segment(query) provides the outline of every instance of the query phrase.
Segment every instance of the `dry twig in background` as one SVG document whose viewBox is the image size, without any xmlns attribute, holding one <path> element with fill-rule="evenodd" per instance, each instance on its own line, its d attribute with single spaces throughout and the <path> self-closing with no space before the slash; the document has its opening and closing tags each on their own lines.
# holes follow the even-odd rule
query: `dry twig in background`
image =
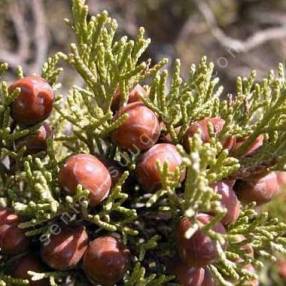
<svg viewBox="0 0 286 286">
<path fill-rule="evenodd" d="M 16 38 L 18 43 L 17 52 L 1 49 L 0 52 L 0 61 L 7 62 L 12 69 L 16 69 L 20 64 L 26 73 L 39 73 L 42 66 L 47 56 L 48 50 L 48 38 L 45 19 L 45 14 L 42 0 L 34 0 L 30 1 L 13 1 L 9 6 L 9 18 L 13 24 Z M 32 16 L 25 20 L 25 15 L 28 9 Z M 31 32 L 30 27 L 34 27 Z"/>
<path fill-rule="evenodd" d="M 194 0 L 198 8 L 205 20 L 213 35 L 218 41 L 222 45 L 226 48 L 236 51 L 238 53 L 244 52 L 245 53 L 269 41 L 284 38 L 286 37 L 286 24 L 282 24 L 281 26 L 272 28 L 268 28 L 264 30 L 257 32 L 245 40 L 244 41 L 232 38 L 226 35 L 219 27 L 212 11 L 204 0 Z"/>
</svg>

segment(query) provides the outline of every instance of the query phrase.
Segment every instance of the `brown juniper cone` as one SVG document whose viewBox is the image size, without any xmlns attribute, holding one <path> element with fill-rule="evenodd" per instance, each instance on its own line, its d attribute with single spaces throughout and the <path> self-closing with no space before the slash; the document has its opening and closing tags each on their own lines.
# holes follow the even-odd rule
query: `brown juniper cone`
<svg viewBox="0 0 286 286">
<path fill-rule="evenodd" d="M 285 281 L 286 279 L 286 260 L 284 259 L 280 259 L 276 262 L 276 266 L 278 273 L 282 279 L 283 278 Z"/>
<path fill-rule="evenodd" d="M 32 286 L 49 286 L 50 284 L 48 280 L 49 279 L 44 279 L 36 281 L 31 281 L 31 276 L 27 273 L 30 271 L 41 273 L 45 272 L 45 268 L 43 264 L 38 257 L 35 256 L 31 254 L 29 254 L 20 258 L 13 264 L 13 268 L 11 271 L 11 275 L 15 278 L 21 279 L 25 279 L 29 280 L 29 285 Z"/>
<path fill-rule="evenodd" d="M 237 195 L 241 202 L 246 203 L 256 202 L 257 206 L 269 202 L 279 191 L 279 186 L 276 174 L 275 172 L 269 172 L 271 173 L 253 176 L 244 180 L 237 180 L 234 186 L 234 190 L 235 190 Z"/>
<path fill-rule="evenodd" d="M 146 190 L 152 192 L 159 188 L 161 184 L 160 172 L 157 164 L 158 162 L 161 166 L 165 163 L 167 163 L 169 172 L 175 172 L 176 168 L 180 166 L 182 162 L 182 159 L 176 148 L 176 146 L 171 144 L 165 143 L 156 144 L 140 157 L 139 161 L 136 168 L 136 176 L 140 185 Z M 185 177 L 185 172 L 182 172 L 181 181 L 183 181 Z"/>
<path fill-rule="evenodd" d="M 183 138 L 183 142 L 182 143 L 184 147 L 188 152 L 189 150 L 189 138 L 191 138 L 194 134 L 199 133 L 202 140 L 205 143 L 209 142 L 211 138 L 210 139 L 209 128 L 209 124 L 213 125 L 213 130 L 216 135 L 218 135 L 222 130 L 224 126 L 225 122 L 222 118 L 218 117 L 214 117 L 210 118 L 205 118 L 199 121 L 191 123 L 190 127 L 187 130 Z M 223 142 L 222 143 L 224 147 L 225 148 L 231 150 L 235 144 L 236 140 L 234 136 L 230 136 Z"/>
<path fill-rule="evenodd" d="M 128 100 L 127 103 L 131 103 L 143 101 L 141 99 L 141 97 L 146 97 L 147 95 L 146 90 L 139 84 L 137 84 L 130 92 L 128 96 Z M 117 88 L 114 94 L 113 99 L 111 105 L 111 109 L 114 113 L 115 112 L 119 109 L 120 104 L 121 96 L 120 90 Z"/>
<path fill-rule="evenodd" d="M 171 269 L 174 274 L 176 277 L 177 282 L 182 286 L 201 286 L 204 280 L 205 271 L 204 268 L 201 268 L 191 267 L 185 264 L 179 260 L 177 260 L 172 266 L 173 269 Z"/>
<path fill-rule="evenodd" d="M 193 221 L 186 217 L 182 217 L 178 224 L 176 236 L 177 236 L 177 245 L 180 256 L 183 262 L 190 266 L 199 267 L 204 267 L 209 264 L 215 262 L 218 257 L 217 247 L 214 241 L 200 230 L 197 230 L 191 238 L 187 239 L 185 236 L 185 234 L 189 228 L 193 226 Z M 196 217 L 197 220 L 204 225 L 204 224 L 208 224 L 213 217 L 207 214 L 199 213 Z M 214 231 L 220 233 L 225 233 L 225 229 L 223 225 L 219 222 L 211 229 Z"/>
<path fill-rule="evenodd" d="M 0 226 L 4 224 L 11 225 L 11 224 L 15 224 L 19 223 L 19 219 L 18 215 L 13 212 L 13 211 L 8 208 L 0 208 Z"/>
<path fill-rule="evenodd" d="M 272 159 L 263 162 L 259 162 L 259 164 L 249 167 L 243 167 L 239 169 L 239 170 L 228 177 L 228 180 L 247 180 L 248 178 L 257 177 L 265 175 L 265 170 L 267 170 L 272 167 L 277 163 L 277 159 L 276 159 L 270 158 Z"/>
<path fill-rule="evenodd" d="M 29 247 L 29 241 L 25 234 L 24 230 L 18 228 L 16 224 L 2 224 L 0 227 L 0 248 L 2 253 L 8 255 L 17 255 L 26 251 Z"/>
<path fill-rule="evenodd" d="M 86 231 L 84 227 L 80 226 L 65 226 L 61 228 L 61 232 L 58 234 L 51 235 L 50 240 L 46 242 L 42 245 L 41 254 L 43 261 L 52 268 L 62 271 L 75 268 L 78 264 L 83 256 L 88 246 L 88 236 Z"/>
<path fill-rule="evenodd" d="M 36 124 L 46 119 L 50 114 L 52 110 L 55 96 L 53 90 L 49 84 L 42 78 L 38 76 L 28 76 L 20 79 L 16 81 L 9 87 L 9 91 L 11 92 L 18 88 L 21 90 L 18 96 L 12 104 L 11 109 L 11 115 L 16 122 L 20 125 L 27 126 Z"/>
<path fill-rule="evenodd" d="M 221 222 L 225 225 L 228 225 L 234 223 L 238 219 L 240 212 L 240 203 L 235 192 L 233 190 L 233 186 L 235 182 L 236 181 L 223 181 L 215 184 L 214 188 L 215 192 L 216 192 L 221 195 L 221 202 L 222 206 L 226 208 L 227 211 L 225 216 L 224 217 Z"/>
<path fill-rule="evenodd" d="M 286 172 L 284 171 L 276 171 L 277 180 L 279 185 L 280 190 L 281 190 L 285 189 L 286 185 Z"/>
<path fill-rule="evenodd" d="M 26 154 L 34 154 L 38 153 L 42 151 L 46 151 L 47 149 L 47 140 L 53 137 L 53 133 L 51 128 L 49 124 L 47 123 L 43 123 L 43 124 L 35 134 L 22 138 L 16 142 L 16 147 L 19 151 L 19 149 L 25 146 L 26 148 Z"/>
<path fill-rule="evenodd" d="M 241 157 L 246 157 L 251 156 L 263 145 L 264 141 L 264 137 L 263 135 L 259 135 L 248 149 Z M 236 144 L 234 145 L 231 151 L 235 153 L 241 145 L 245 142 L 247 138 L 246 139 L 242 139 L 238 140 L 238 138 Z"/>
<path fill-rule="evenodd" d="M 87 154 L 78 154 L 70 157 L 66 160 L 65 164 L 61 167 L 59 175 L 59 182 L 64 191 L 69 194 L 74 194 L 76 191 L 78 185 L 81 185 L 85 188 L 90 191 L 89 198 L 91 207 L 94 207 L 100 204 L 109 194 L 112 183 L 110 174 L 104 164 L 98 159 L 94 156 Z"/>
<path fill-rule="evenodd" d="M 247 178 L 258 177 L 264 174 L 265 174 L 265 170 L 271 167 L 277 163 L 277 159 L 275 158 L 270 158 L 270 159 L 266 161 L 250 167 L 246 167 L 242 168 L 237 172 L 232 175 L 231 175 L 229 179 L 240 180 L 247 180 Z M 253 156 L 262 146 L 264 142 L 264 137 L 263 135 L 259 135 L 254 142 L 248 149 L 244 154 L 240 155 L 240 158 Z M 236 156 L 235 152 L 237 151 L 238 147 L 240 147 L 242 144 L 247 139 L 237 139 L 237 143 L 232 149 L 230 153 L 231 156 Z"/>
<path fill-rule="evenodd" d="M 149 149 L 151 147 L 158 141 L 160 134 L 160 124 L 158 119 L 155 113 L 140 102 L 135 102 L 128 105 L 120 109 L 115 118 L 123 114 L 128 114 L 128 118 L 113 132 L 112 137 L 114 143 L 119 147 L 124 150 L 138 152 Z"/>
<path fill-rule="evenodd" d="M 97 238 L 90 243 L 86 252 L 84 256 L 83 263 L 83 269 L 87 276 L 92 282 L 97 283 L 104 286 L 111 286 L 113 285 L 122 279 L 128 267 L 130 256 L 130 252 L 119 240 L 114 237 L 110 236 L 103 236 Z"/>
</svg>

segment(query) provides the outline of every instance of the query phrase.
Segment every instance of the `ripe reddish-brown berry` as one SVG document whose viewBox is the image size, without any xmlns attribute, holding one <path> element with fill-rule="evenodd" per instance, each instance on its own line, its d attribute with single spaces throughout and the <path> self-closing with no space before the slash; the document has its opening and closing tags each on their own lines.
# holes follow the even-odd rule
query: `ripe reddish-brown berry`
<svg viewBox="0 0 286 286">
<path fill-rule="evenodd" d="M 128 117 L 121 126 L 114 131 L 112 137 L 114 142 L 121 148 L 125 150 L 138 150 L 140 151 L 149 149 L 152 146 L 158 141 L 160 134 L 160 124 L 158 119 L 154 112 L 147 108 L 143 103 L 139 102 L 135 102 L 127 105 L 120 110 L 117 116 L 121 115 L 125 113 L 128 114 Z"/>
<path fill-rule="evenodd" d="M 227 212 L 225 216 L 222 220 L 223 225 L 228 225 L 233 223 L 238 219 L 240 212 L 240 203 L 237 197 L 235 192 L 233 190 L 233 186 L 234 182 L 228 181 L 224 181 L 226 182 L 218 182 L 215 186 L 215 191 L 220 194 L 222 198 L 221 199 L 222 206 L 226 208 Z"/>
<path fill-rule="evenodd" d="M 141 101 L 141 97 L 143 97 L 147 96 L 146 90 L 139 84 L 137 84 L 131 91 L 129 94 L 129 96 L 128 103 L 132 103 L 134 102 Z"/>
<path fill-rule="evenodd" d="M 277 266 L 277 270 L 279 275 L 284 279 L 286 279 L 286 260 L 282 259 L 278 260 L 276 264 Z"/>
<path fill-rule="evenodd" d="M 199 132 L 201 136 L 202 141 L 205 142 L 209 142 L 210 138 L 209 130 L 208 128 L 208 124 L 211 123 L 213 127 L 213 131 L 217 134 L 221 132 L 225 123 L 225 121 L 219 117 L 215 117 L 213 118 L 206 118 L 192 124 L 191 125 L 187 131 L 185 135 L 188 137 L 190 137 L 194 135 L 195 133 Z"/>
<path fill-rule="evenodd" d="M 41 273 L 45 271 L 45 267 L 37 257 L 30 254 L 20 258 L 13 266 L 13 270 L 11 271 L 11 275 L 16 278 L 29 280 L 29 285 L 32 286 L 49 286 L 50 284 L 48 280 L 46 279 L 35 281 L 31 281 L 31 276 L 27 273 L 30 271 Z"/>
<path fill-rule="evenodd" d="M 162 165 L 166 162 L 168 164 L 168 168 L 170 172 L 174 172 L 178 166 L 182 163 L 182 159 L 175 146 L 171 144 L 165 143 L 155 145 L 144 154 L 141 157 L 136 169 L 136 175 L 139 182 L 141 186 L 145 189 L 149 191 L 153 191 L 160 187 L 161 183 L 160 178 L 160 172 L 158 167 L 157 162 Z M 183 173 L 181 179 L 184 180 L 184 175 Z"/>
<path fill-rule="evenodd" d="M 183 138 L 183 145 L 187 151 L 188 149 L 189 151 L 189 138 L 191 138 L 194 134 L 199 133 L 202 140 L 205 143 L 209 142 L 211 138 L 210 139 L 209 128 L 209 124 L 213 125 L 213 130 L 215 134 L 219 134 L 222 130 L 224 126 L 225 122 L 222 118 L 218 117 L 215 117 L 211 118 L 205 118 L 197 122 L 192 123 L 186 132 Z M 225 142 L 222 142 L 224 147 L 230 150 L 234 145 L 236 141 L 234 137 L 232 136 L 225 140 Z"/>
<path fill-rule="evenodd" d="M 45 243 L 42 247 L 41 253 L 43 261 L 52 268 L 59 270 L 66 270 L 70 269 L 75 268 L 80 261 L 84 254 L 87 248 L 88 244 L 88 236 L 86 231 L 84 227 L 80 226 L 74 226 L 72 227 L 62 227 L 60 234 L 55 234 L 50 237 L 50 240 Z"/>
<path fill-rule="evenodd" d="M 273 197 L 279 190 L 279 185 L 277 179 L 276 172 L 272 172 L 266 175 L 258 175 L 243 181 L 242 180 L 238 180 L 235 185 L 234 188 L 236 192 L 238 197 L 241 201 L 245 203 L 256 202 L 258 205 L 269 202 Z"/>
<path fill-rule="evenodd" d="M 224 141 L 225 142 L 222 142 L 224 148 L 229 150 L 230 151 L 232 150 L 236 143 L 236 137 L 232 135 L 232 136 L 227 137 Z"/>
<path fill-rule="evenodd" d="M 18 88 L 21 90 L 19 95 L 12 104 L 12 110 L 11 114 L 14 120 L 21 125 L 33 125 L 47 118 L 50 114 L 52 110 L 54 99 L 54 93 L 51 87 L 45 80 L 40 77 L 36 76 L 30 76 L 18 80 L 12 84 L 9 88 L 11 92 Z"/>
<path fill-rule="evenodd" d="M 185 236 L 186 231 L 194 224 L 189 218 L 183 217 L 179 222 L 177 230 L 177 245 L 181 259 L 190 266 L 199 267 L 203 267 L 214 262 L 218 258 L 218 254 L 215 242 L 211 238 L 205 234 L 201 230 L 197 230 L 191 238 L 187 239 Z M 205 224 L 209 223 L 212 218 L 210 215 L 204 214 L 198 214 L 196 218 L 200 223 Z M 221 223 L 217 223 L 212 229 L 214 231 L 220 233 L 225 233 L 225 229 Z"/>
<path fill-rule="evenodd" d="M 17 227 L 18 226 L 14 224 L 8 225 L 9 224 L 4 224 L 0 226 L 0 248 L 2 253 L 8 255 L 16 255 L 26 251 L 28 249 L 29 245 L 29 241 L 25 234 L 23 230 Z"/>
<path fill-rule="evenodd" d="M 279 186 L 280 189 L 284 189 L 286 186 L 286 172 L 284 171 L 277 171 L 276 173 L 277 179 Z"/>
<path fill-rule="evenodd" d="M 85 188 L 90 191 L 89 197 L 91 206 L 97 206 L 108 196 L 112 183 L 110 174 L 107 169 L 101 161 L 94 156 L 87 154 L 77 154 L 79 155 L 74 155 L 67 159 L 65 163 L 62 167 L 59 174 L 59 181 L 61 186 L 68 194 L 72 194 L 75 192 L 78 185 L 81 185 Z"/>
<path fill-rule="evenodd" d="M 0 226 L 5 224 L 9 225 L 13 224 L 17 224 L 19 222 L 19 218 L 17 214 L 16 214 L 11 210 L 8 208 L 0 208 Z"/>
<path fill-rule="evenodd" d="M 90 280 L 101 285 L 105 286 L 109 286 L 113 285 L 117 282 L 122 279 L 128 267 L 130 254 L 127 248 L 117 239 L 111 236 L 104 236 L 96 239 L 90 243 L 88 248 L 84 256 L 83 263 L 83 268 L 86 274 Z"/>
<path fill-rule="evenodd" d="M 147 94 L 144 88 L 139 84 L 137 84 L 130 92 L 128 96 L 128 103 L 140 102 L 141 101 L 141 97 L 143 97 L 147 96 Z M 115 111 L 119 109 L 121 97 L 121 94 L 119 89 L 116 89 L 115 94 L 114 94 L 111 106 L 111 110 L 115 112 Z"/>
<path fill-rule="evenodd" d="M 251 156 L 252 155 L 263 145 L 264 141 L 264 137 L 263 135 L 259 135 L 254 142 L 242 156 L 243 157 Z M 247 140 L 245 139 L 239 139 L 241 140 L 237 140 L 237 141 L 233 147 L 232 150 L 234 152 Z"/>
<path fill-rule="evenodd" d="M 203 282 L 205 270 L 203 268 L 199 268 L 191 267 L 179 261 L 173 266 L 173 273 L 175 274 L 176 278 L 176 279 L 181 286 L 201 286 Z"/>
<path fill-rule="evenodd" d="M 24 145 L 26 148 L 26 154 L 35 154 L 39 152 L 44 151 L 47 149 L 47 139 L 52 138 L 53 134 L 52 130 L 49 124 L 48 123 L 44 123 L 35 134 L 22 138 L 16 142 L 16 145 L 18 149 L 23 147 Z"/>
</svg>

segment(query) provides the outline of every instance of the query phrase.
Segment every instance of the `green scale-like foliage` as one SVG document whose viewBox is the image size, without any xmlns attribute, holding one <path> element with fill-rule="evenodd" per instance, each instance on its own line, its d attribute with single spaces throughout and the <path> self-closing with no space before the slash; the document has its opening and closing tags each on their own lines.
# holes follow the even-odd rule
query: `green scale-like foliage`
<svg viewBox="0 0 286 286">
<path fill-rule="evenodd" d="M 220 285 L 243 285 L 257 276 L 243 268 L 251 263 L 258 270 L 262 268 L 265 260 L 275 261 L 277 252 L 285 254 L 286 240 L 283 236 L 286 230 L 286 225 L 266 212 L 259 213 L 252 204 L 244 207 L 238 220 L 227 228 L 226 235 L 213 232 L 211 227 L 223 218 L 226 212 L 220 202 L 221 197 L 213 191 L 212 185 L 224 179 L 242 178 L 261 170 L 283 170 L 286 158 L 286 115 L 286 89 L 284 67 L 280 64 L 277 75 L 273 72 L 262 82 L 256 82 L 254 71 L 249 78 L 238 79 L 236 96 L 230 96 L 225 100 L 220 99 L 223 90 L 214 74 L 214 65 L 203 58 L 199 64 L 192 66 L 186 79 L 181 78 L 180 63 L 177 59 L 172 75 L 163 68 L 167 60 L 152 65 L 151 60 L 141 61 L 141 57 L 151 42 L 144 37 L 144 29 L 140 28 L 134 41 L 116 34 L 117 24 L 105 11 L 89 18 L 88 9 L 83 0 L 73 0 L 73 19 L 67 22 L 74 30 L 76 42 L 71 44 L 69 54 L 58 53 L 43 66 L 42 75 L 52 86 L 56 92 L 55 110 L 50 120 L 54 130 L 54 140 L 49 140 L 47 152 L 26 156 L 24 147 L 19 150 L 15 149 L 15 141 L 35 132 L 40 125 L 26 128 L 14 126 L 10 114 L 10 106 L 20 91 L 9 92 L 8 85 L 4 80 L 0 84 L 0 205 L 11 207 L 25 219 L 19 226 L 26 230 L 26 235 L 36 240 L 42 237 L 49 237 L 51 226 L 64 217 L 69 223 L 82 222 L 90 226 L 95 236 L 117 232 L 132 252 L 132 263 L 121 284 L 128 286 L 175 285 L 174 279 L 163 262 L 176 254 L 175 237 L 176 224 L 181 216 L 187 216 L 195 222 L 185 235 L 190 238 L 199 228 L 216 242 L 219 258 L 217 262 L 207 266 Z M 138 155 L 124 152 L 114 145 L 110 137 L 111 133 L 123 123 L 128 115 L 124 114 L 115 119 L 111 107 L 114 94 L 119 91 L 121 95 L 120 107 L 127 103 L 129 91 L 138 83 L 147 83 L 149 96 L 142 98 L 143 103 L 155 112 L 163 124 L 164 131 L 170 135 L 183 159 L 182 165 L 173 173 L 169 173 L 167 164 L 159 165 L 161 176 L 161 188 L 154 193 L 146 193 L 135 184 L 128 185 L 129 176 L 133 173 Z M 62 194 L 58 181 L 58 172 L 66 157 L 76 153 L 88 153 L 122 161 L 128 156 L 128 167 L 112 190 L 108 198 L 96 210 L 89 208 L 88 191 L 79 185 L 74 196 Z M 198 134 L 189 140 L 190 152 L 186 152 L 180 144 L 189 124 L 202 118 L 219 116 L 225 120 L 223 130 L 217 135 L 210 125 L 211 142 L 203 143 Z M 73 86 L 66 96 L 60 95 L 59 75 L 63 70 L 59 67 L 61 59 L 70 64 L 85 82 L 82 86 Z M 68 277 L 76 281 L 76 285 L 86 285 L 80 274 L 73 270 L 64 272 L 30 273 L 35 280 L 47 277 L 52 285 L 61 285 Z M 6 266 L 14 262 L 2 257 L 0 271 L 0 285 L 27 285 L 27 281 L 15 279 L 6 275 Z M 247 139 L 237 150 L 229 152 L 220 144 L 230 136 Z M 261 134 L 266 142 L 253 157 L 244 157 L 245 152 Z M 198 212 L 213 213 L 213 221 L 203 226 L 194 218 Z M 252 245 L 255 257 L 248 256 L 240 249 L 245 245 Z M 180 181 L 181 172 L 187 172 L 184 186 Z M 0 76 L 4 74 L 8 67 L 4 63 L 0 67 Z M 23 72 L 19 69 L 17 75 L 23 78 Z M 226 244 L 227 250 L 222 246 Z"/>
</svg>

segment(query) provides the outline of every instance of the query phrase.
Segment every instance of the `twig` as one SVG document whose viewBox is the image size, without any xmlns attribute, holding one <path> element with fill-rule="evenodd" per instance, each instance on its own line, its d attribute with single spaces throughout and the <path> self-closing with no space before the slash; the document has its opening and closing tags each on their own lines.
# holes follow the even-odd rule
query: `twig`
<svg viewBox="0 0 286 286">
<path fill-rule="evenodd" d="M 16 69 L 20 64 L 26 73 L 39 73 L 44 62 L 47 56 L 48 50 L 48 39 L 46 26 L 44 9 L 42 0 L 32 0 L 24 2 L 19 1 L 11 4 L 9 11 L 11 21 L 13 21 L 15 31 L 18 42 L 18 48 L 15 53 L 7 50 L 0 50 L 0 59 L 5 62 L 7 62 L 12 69 Z M 24 18 L 26 6 L 29 5 L 33 16 L 33 23 L 29 24 L 34 27 L 34 36 L 32 33 L 28 34 L 27 23 Z M 35 48 L 35 52 L 31 53 L 30 45 L 33 41 Z M 28 60 L 33 60 L 33 64 L 28 64 Z"/>
<path fill-rule="evenodd" d="M 17 39 L 18 39 L 18 48 L 16 54 L 2 49 L 0 52 L 0 59 L 3 61 L 9 63 L 10 67 L 16 69 L 21 64 L 24 69 L 27 68 L 25 61 L 29 58 L 29 47 L 30 43 L 26 25 L 24 18 L 24 13 L 21 11 L 25 8 L 21 4 L 13 2 L 9 8 L 8 13 L 9 11 L 10 18 L 13 23 Z"/>
<path fill-rule="evenodd" d="M 272 12 L 264 11 L 260 11 L 256 9 L 255 10 L 253 9 L 254 11 L 250 10 L 249 15 L 253 21 L 257 22 L 258 23 L 275 25 L 274 24 L 281 24 L 285 25 L 286 23 L 286 17 L 285 13 L 270 11 Z"/>
<path fill-rule="evenodd" d="M 39 73 L 43 64 L 44 63 L 47 56 L 48 50 L 48 41 L 47 36 L 48 38 L 46 26 L 44 9 L 42 0 L 32 0 L 31 3 L 31 7 L 34 18 L 35 23 L 34 24 L 35 28 L 35 32 L 34 41 L 36 49 L 35 61 L 34 62 L 30 69 L 31 72 Z"/>
<path fill-rule="evenodd" d="M 212 11 L 209 7 L 204 0 L 194 0 L 197 7 L 203 16 L 210 30 L 214 37 L 218 40 L 220 44 L 229 49 L 232 49 L 238 53 L 247 52 L 269 41 L 286 37 L 286 24 L 274 28 L 270 28 L 257 32 L 244 41 L 227 36 L 219 27 Z"/>
<path fill-rule="evenodd" d="M 201 22 L 198 16 L 200 15 L 192 15 L 192 16 L 188 18 L 188 19 L 184 24 L 177 37 L 176 43 L 185 42 L 187 38 L 190 35 L 196 35 L 201 34 L 207 31 L 208 29 L 205 24 Z"/>
</svg>

